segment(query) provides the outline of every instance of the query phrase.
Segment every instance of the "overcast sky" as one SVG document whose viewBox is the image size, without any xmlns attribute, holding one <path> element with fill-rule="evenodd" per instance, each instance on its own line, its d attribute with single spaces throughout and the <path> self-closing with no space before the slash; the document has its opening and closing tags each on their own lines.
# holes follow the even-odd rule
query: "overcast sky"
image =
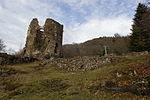
<svg viewBox="0 0 150 100">
<path fill-rule="evenodd" d="M 16 51 L 23 47 L 24 47 L 25 42 L 27 33 L 28 26 L 30 22 L 33 18 L 38 18 L 39 20 L 40 26 L 44 24 L 46 18 L 51 18 L 55 20 L 64 25 L 64 33 L 63 44 L 68 44 L 73 42 L 78 43 L 83 42 L 90 39 L 97 38 L 103 36 L 112 36 L 116 33 L 118 33 L 124 36 L 124 35 L 128 35 L 131 31 L 130 31 L 132 23 L 132 20 L 135 13 L 135 10 L 139 2 L 145 2 L 145 0 L 0 0 L 0 38 L 4 41 L 7 46 L 7 48 L 11 48 L 15 50 Z"/>
</svg>

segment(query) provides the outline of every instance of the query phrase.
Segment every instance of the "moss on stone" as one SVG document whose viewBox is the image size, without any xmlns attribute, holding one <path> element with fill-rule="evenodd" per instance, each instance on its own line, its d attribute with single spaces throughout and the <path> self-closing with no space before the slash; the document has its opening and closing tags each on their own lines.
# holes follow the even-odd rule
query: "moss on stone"
<svg viewBox="0 0 150 100">
<path fill-rule="evenodd" d="M 44 44 L 45 40 L 46 39 L 42 37 L 42 32 L 38 31 L 38 32 L 35 39 L 34 43 L 34 47 L 36 51 L 37 50 L 41 51 L 45 49 Z"/>
</svg>

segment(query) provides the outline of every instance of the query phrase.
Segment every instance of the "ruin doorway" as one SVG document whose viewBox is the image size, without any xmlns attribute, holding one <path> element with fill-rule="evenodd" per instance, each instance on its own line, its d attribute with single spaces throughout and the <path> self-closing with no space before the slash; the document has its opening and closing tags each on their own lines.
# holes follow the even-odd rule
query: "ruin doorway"
<svg viewBox="0 0 150 100">
<path fill-rule="evenodd" d="M 58 43 L 56 43 L 54 53 L 57 53 L 58 45 Z"/>
</svg>

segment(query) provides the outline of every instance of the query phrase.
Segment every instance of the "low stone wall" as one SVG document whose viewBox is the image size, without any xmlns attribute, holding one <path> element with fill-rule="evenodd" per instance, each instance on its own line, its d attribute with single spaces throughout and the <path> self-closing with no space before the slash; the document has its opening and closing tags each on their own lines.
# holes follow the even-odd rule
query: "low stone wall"
<svg viewBox="0 0 150 100">
<path fill-rule="evenodd" d="M 36 60 L 35 58 L 23 57 L 16 56 L 12 55 L 8 55 L 7 53 L 0 53 L 0 65 L 7 65 L 14 64 L 25 63 L 32 62 Z"/>
<path fill-rule="evenodd" d="M 109 64 L 113 62 L 118 62 L 124 58 L 122 57 L 106 57 L 94 56 L 88 57 L 90 56 L 85 56 L 83 57 L 66 58 L 51 58 L 50 60 L 44 61 L 39 65 L 52 65 L 56 66 L 61 69 L 65 69 L 69 71 L 70 71 L 85 70 L 83 71 L 87 70 L 90 70 L 103 66 L 107 64 Z"/>
<path fill-rule="evenodd" d="M 122 55 L 124 56 L 135 56 L 146 55 L 150 53 L 148 51 L 144 51 L 142 52 L 133 52 L 125 54 Z"/>
</svg>

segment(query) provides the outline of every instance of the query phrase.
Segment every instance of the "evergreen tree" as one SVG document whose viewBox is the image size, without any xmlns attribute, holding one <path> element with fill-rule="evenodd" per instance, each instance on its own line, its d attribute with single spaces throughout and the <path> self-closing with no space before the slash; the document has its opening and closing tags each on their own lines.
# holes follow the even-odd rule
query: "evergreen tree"
<svg viewBox="0 0 150 100">
<path fill-rule="evenodd" d="M 142 51 L 150 51 L 150 8 L 149 8 L 143 4 L 139 3 L 138 7 L 137 8 L 134 20 L 134 24 L 132 26 L 132 33 L 130 39 L 131 39 L 130 44 L 130 49 L 133 51 L 137 51 L 135 52 Z"/>
</svg>

